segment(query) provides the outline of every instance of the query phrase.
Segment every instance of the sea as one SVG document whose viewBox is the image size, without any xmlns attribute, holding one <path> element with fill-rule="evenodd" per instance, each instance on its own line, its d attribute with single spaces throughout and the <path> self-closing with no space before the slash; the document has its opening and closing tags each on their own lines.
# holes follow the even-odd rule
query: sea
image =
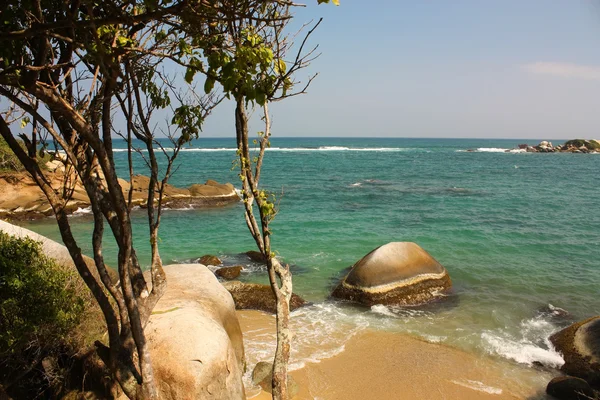
<svg viewBox="0 0 600 400">
<path fill-rule="evenodd" d="M 313 304 L 291 314 L 295 333 L 292 369 L 342 352 L 347 339 L 365 329 L 394 331 L 459 348 L 477 355 L 499 359 L 521 368 L 557 368 L 564 362 L 547 339 L 552 333 L 578 320 L 600 314 L 600 219 L 599 200 L 600 154 L 530 153 L 513 150 L 521 143 L 537 144 L 540 140 L 522 139 L 310 138 L 273 138 L 265 156 L 261 186 L 275 193 L 279 210 L 272 224 L 272 243 L 279 259 L 290 265 L 295 292 Z M 395 241 L 417 242 L 447 269 L 454 285 L 451 292 L 434 304 L 418 307 L 356 306 L 335 301 L 328 296 L 347 268 L 378 246 Z M 256 248 L 244 222 L 242 203 L 219 208 L 165 210 L 160 229 L 160 253 L 165 264 L 192 262 L 204 254 L 218 255 L 226 265 L 244 265 L 240 280 L 267 283 L 265 268 L 248 260 L 243 253 Z M 240 186 L 236 164 L 236 147 L 234 138 L 200 138 L 180 152 L 171 183 L 182 188 L 211 179 Z M 143 265 L 149 265 L 149 249 L 145 210 L 133 210 L 134 240 Z M 92 220 L 88 210 L 79 210 L 70 220 L 81 247 L 91 253 Z M 249 362 L 272 358 L 274 343 L 272 336 L 246 344 Z M 53 218 L 24 222 L 25 227 L 60 241 L 60 236 Z M 128 178 L 125 143 L 116 141 L 116 163 L 120 176 Z M 116 248 L 107 234 L 103 251 L 108 261 L 116 260 Z M 143 152 L 134 154 L 136 172 L 146 174 Z M 165 139 L 161 144 L 169 151 L 170 143 Z"/>
</svg>

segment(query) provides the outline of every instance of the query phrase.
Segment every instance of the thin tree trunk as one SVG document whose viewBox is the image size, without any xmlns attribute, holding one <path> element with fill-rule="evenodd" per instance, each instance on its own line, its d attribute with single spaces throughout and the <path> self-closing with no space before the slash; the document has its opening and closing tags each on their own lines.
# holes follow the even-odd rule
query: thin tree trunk
<svg viewBox="0 0 600 400">
<path fill-rule="evenodd" d="M 267 261 L 267 267 L 270 285 L 276 300 L 276 313 L 277 343 L 273 366 L 272 391 L 273 399 L 280 400 L 289 400 L 288 383 L 288 366 L 291 348 L 291 333 L 289 327 L 290 311 L 289 307 L 292 291 L 292 278 L 288 266 L 283 267 L 275 257 L 271 249 L 270 240 L 269 222 L 273 215 L 265 215 L 264 206 L 267 199 L 260 192 L 258 186 L 265 147 L 270 135 L 270 121 L 268 117 L 268 108 L 265 104 L 265 117 L 266 129 L 260 145 L 260 150 L 256 164 L 255 172 L 253 174 L 249 146 L 247 113 L 242 97 L 236 102 L 236 133 L 239 155 L 246 221 L 249 229 L 260 251 Z M 253 211 L 253 203 L 257 204 L 259 211 L 261 224 L 260 229 Z"/>
</svg>

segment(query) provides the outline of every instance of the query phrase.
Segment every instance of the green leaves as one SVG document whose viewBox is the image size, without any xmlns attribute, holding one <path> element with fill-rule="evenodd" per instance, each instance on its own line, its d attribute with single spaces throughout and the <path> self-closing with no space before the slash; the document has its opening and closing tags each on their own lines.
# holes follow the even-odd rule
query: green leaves
<svg viewBox="0 0 600 400">
<path fill-rule="evenodd" d="M 171 122 L 176 125 L 181 129 L 181 136 L 185 143 L 199 136 L 204 118 L 202 107 L 198 105 L 189 105 L 185 104 L 175 109 L 174 115 Z"/>
<path fill-rule="evenodd" d="M 206 94 L 210 93 L 213 90 L 215 82 L 215 79 L 210 77 L 207 77 L 204 84 L 204 90 Z"/>
</svg>

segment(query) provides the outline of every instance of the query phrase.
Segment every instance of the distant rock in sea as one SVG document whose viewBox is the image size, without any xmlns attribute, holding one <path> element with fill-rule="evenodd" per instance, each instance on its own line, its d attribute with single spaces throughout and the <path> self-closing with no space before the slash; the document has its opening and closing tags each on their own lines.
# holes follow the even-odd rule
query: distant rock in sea
<svg viewBox="0 0 600 400">
<path fill-rule="evenodd" d="M 518 148 L 506 150 L 508 152 L 520 152 L 524 151 L 532 153 L 553 153 L 557 152 L 570 153 L 595 153 L 600 152 L 600 141 L 598 140 L 573 139 L 568 141 L 561 145 L 554 146 L 551 141 L 542 141 L 537 145 L 533 146 L 526 144 L 519 144 Z"/>
<path fill-rule="evenodd" d="M 348 300 L 370 306 L 377 304 L 392 305 L 415 305 L 427 303 L 438 298 L 440 293 L 448 290 L 453 285 L 446 269 L 422 248 L 413 242 L 392 242 L 377 248 L 358 261 L 332 292 L 332 297 Z"/>
</svg>

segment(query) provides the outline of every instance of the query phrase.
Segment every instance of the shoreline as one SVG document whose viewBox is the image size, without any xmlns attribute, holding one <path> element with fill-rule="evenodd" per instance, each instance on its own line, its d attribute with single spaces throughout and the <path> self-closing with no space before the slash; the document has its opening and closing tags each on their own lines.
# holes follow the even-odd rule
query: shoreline
<svg viewBox="0 0 600 400">
<path fill-rule="evenodd" d="M 298 358 L 308 357 L 308 354 L 296 354 L 289 364 L 301 367 L 289 372 L 300 388 L 294 399 L 376 399 L 387 398 L 391 395 L 396 399 L 498 399 L 546 399 L 545 390 L 546 384 L 552 377 L 560 375 L 560 371 L 546 371 L 523 366 L 500 359 L 472 353 L 443 344 L 431 343 L 408 334 L 366 328 L 346 339 L 341 348 L 318 361 L 304 360 L 300 364 Z M 252 310 L 238 310 L 237 314 L 243 334 L 246 354 L 257 351 L 250 346 L 257 340 L 263 340 L 275 332 L 274 319 L 271 315 Z M 256 400 L 271 399 L 270 394 L 251 384 L 250 379 L 254 363 L 248 362 L 245 382 L 247 398 Z M 339 333 L 342 337 L 345 333 L 341 328 Z"/>
</svg>

